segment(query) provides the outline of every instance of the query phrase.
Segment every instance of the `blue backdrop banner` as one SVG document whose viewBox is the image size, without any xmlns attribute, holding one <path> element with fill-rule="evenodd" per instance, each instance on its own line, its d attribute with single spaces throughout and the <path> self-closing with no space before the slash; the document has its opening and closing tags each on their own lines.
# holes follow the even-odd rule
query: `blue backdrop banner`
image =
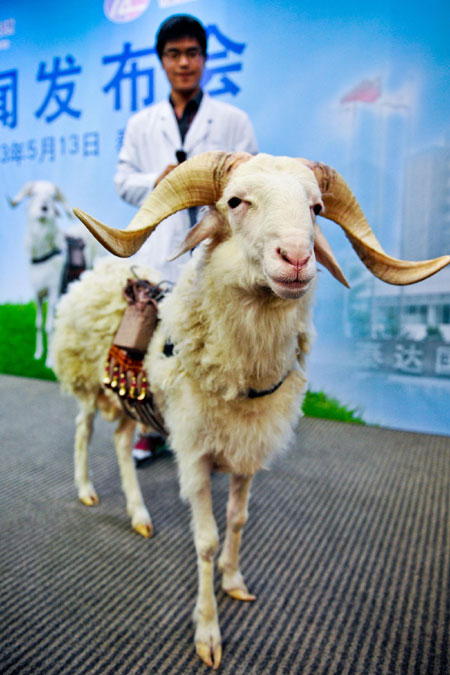
<svg viewBox="0 0 450 675">
<path fill-rule="evenodd" d="M 27 214 L 24 204 L 12 209 L 10 201 L 28 181 L 44 180 L 54 182 L 70 207 L 78 206 L 112 226 L 125 227 L 136 212 L 114 192 L 113 177 L 126 123 L 132 113 L 168 95 L 168 86 L 155 51 L 155 32 L 162 21 L 173 13 L 189 13 L 199 18 L 208 30 L 209 48 L 203 87 L 211 95 L 246 110 L 252 120 L 261 152 L 320 160 L 334 166 L 348 181 L 386 252 L 412 261 L 450 253 L 450 168 L 448 3 L 431 0 L 425 7 L 401 0 L 374 3 L 243 0 L 75 0 L 38 2 L 3 0 L 0 10 L 0 163 L 1 195 L 0 303 L 27 303 L 33 297 L 24 242 Z M 388 286 L 372 278 L 355 255 L 340 229 L 324 219 L 322 226 L 352 287 L 344 290 L 328 273 L 320 273 L 315 320 L 318 336 L 309 365 L 311 388 L 325 393 L 358 410 L 366 421 L 396 428 L 448 434 L 450 381 L 450 269 L 411 287 Z M 63 229 L 73 227 L 73 221 L 62 212 L 59 223 Z"/>
</svg>

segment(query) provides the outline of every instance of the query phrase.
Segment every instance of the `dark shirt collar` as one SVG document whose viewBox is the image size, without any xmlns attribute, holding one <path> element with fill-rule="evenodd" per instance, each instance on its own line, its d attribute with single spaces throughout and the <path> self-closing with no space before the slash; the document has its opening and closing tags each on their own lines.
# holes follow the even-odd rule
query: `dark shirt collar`
<svg viewBox="0 0 450 675">
<path fill-rule="evenodd" d="M 203 97 L 203 92 L 201 89 L 196 96 L 187 103 L 184 109 L 182 118 L 187 112 L 194 112 L 194 115 L 198 110 Z M 169 101 L 173 109 L 175 108 L 171 95 L 169 95 Z"/>
<path fill-rule="evenodd" d="M 178 126 L 182 143 L 183 145 L 187 133 L 198 111 L 204 93 L 200 90 L 194 98 L 187 102 L 182 115 L 180 119 L 175 114 L 174 104 L 170 96 L 169 100 L 172 106 Z"/>
</svg>

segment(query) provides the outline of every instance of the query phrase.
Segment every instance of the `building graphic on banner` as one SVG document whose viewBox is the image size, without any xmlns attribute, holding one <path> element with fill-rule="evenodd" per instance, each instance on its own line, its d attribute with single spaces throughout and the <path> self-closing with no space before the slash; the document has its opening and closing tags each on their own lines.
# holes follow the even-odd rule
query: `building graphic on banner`
<svg viewBox="0 0 450 675">
<path fill-rule="evenodd" d="M 347 308 L 348 337 L 358 338 L 358 357 L 361 365 L 371 369 L 432 377 L 450 377 L 450 269 L 443 269 L 441 273 L 415 285 L 399 287 L 382 284 L 371 278 L 363 271 L 353 283 Z M 433 147 L 410 156 L 406 161 L 404 189 L 403 222 L 401 241 L 401 258 L 409 260 L 429 259 L 450 250 L 450 147 Z"/>
</svg>

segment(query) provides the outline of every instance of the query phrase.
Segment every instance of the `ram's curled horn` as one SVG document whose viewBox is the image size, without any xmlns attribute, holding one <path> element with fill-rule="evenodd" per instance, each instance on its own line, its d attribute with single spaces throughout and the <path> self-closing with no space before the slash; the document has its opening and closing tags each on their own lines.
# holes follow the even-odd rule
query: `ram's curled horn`
<svg viewBox="0 0 450 675">
<path fill-rule="evenodd" d="M 136 253 L 161 221 L 179 211 L 190 207 L 212 205 L 219 199 L 232 170 L 237 166 L 251 158 L 249 153 L 229 153 L 221 151 L 210 151 L 194 157 L 184 162 L 171 171 L 146 198 L 135 216 L 125 230 L 112 228 L 102 223 L 78 208 L 74 208 L 75 214 L 106 249 L 120 257 L 128 257 Z"/>
<path fill-rule="evenodd" d="M 318 182 L 325 208 L 324 217 L 334 221 L 342 227 L 356 252 L 364 264 L 375 276 L 388 283 L 396 285 L 405 285 L 418 282 L 434 274 L 450 263 L 450 254 L 433 259 L 424 261 L 406 261 L 393 258 L 384 252 L 365 217 L 363 212 L 351 190 L 341 175 L 333 168 L 323 163 L 300 159 L 305 164 L 313 171 Z"/>
</svg>

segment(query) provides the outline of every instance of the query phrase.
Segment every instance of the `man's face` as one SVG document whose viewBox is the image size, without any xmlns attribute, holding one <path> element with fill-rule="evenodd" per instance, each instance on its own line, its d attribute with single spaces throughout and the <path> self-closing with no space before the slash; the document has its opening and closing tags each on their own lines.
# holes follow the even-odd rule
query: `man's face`
<svg viewBox="0 0 450 675">
<path fill-rule="evenodd" d="M 162 65 L 172 88 L 172 92 L 178 92 L 182 94 L 187 94 L 192 93 L 199 89 L 204 66 L 205 60 L 198 42 L 195 38 L 186 37 L 180 39 L 166 42 L 162 56 Z"/>
</svg>

